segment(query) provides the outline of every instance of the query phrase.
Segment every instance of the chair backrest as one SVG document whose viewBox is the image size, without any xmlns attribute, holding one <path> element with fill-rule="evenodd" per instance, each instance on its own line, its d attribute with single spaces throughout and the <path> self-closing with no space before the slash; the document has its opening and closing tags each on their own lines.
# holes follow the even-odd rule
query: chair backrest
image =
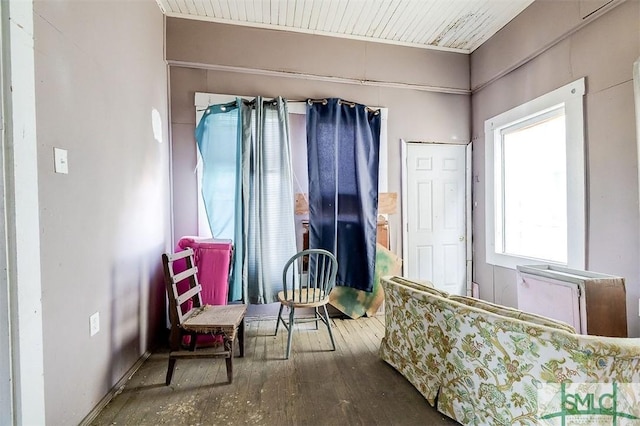
<svg viewBox="0 0 640 426">
<path fill-rule="evenodd" d="M 185 250 L 174 254 L 166 253 L 162 255 L 166 288 L 169 302 L 169 312 L 171 323 L 176 326 L 180 325 L 202 306 L 201 292 L 202 288 L 198 281 L 197 273 L 198 269 L 195 265 L 194 254 L 193 249 L 189 248 Z M 183 259 L 186 263 L 186 270 L 175 274 L 175 262 Z"/>
<path fill-rule="evenodd" d="M 334 255 L 328 251 L 321 249 L 309 249 L 297 253 L 288 260 L 283 269 L 283 288 L 285 299 L 290 300 L 296 303 L 318 303 L 328 300 L 329 294 L 335 285 L 338 266 L 338 263 Z"/>
</svg>

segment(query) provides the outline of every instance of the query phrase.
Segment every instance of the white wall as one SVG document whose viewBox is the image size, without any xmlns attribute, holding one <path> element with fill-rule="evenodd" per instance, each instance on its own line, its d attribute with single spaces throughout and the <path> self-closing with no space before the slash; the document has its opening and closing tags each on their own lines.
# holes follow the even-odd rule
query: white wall
<svg viewBox="0 0 640 426">
<path fill-rule="evenodd" d="M 41 252 L 46 424 L 78 424 L 151 345 L 164 335 L 164 289 L 160 257 L 169 241 L 169 167 L 167 75 L 163 49 L 164 19 L 155 1 L 38 1 L 34 2 L 38 182 Z M 54 174 L 53 147 L 68 149 L 69 174 Z M 97 311 L 100 315 L 100 332 L 90 338 L 88 317 Z M 160 119 L 154 132 L 154 114 Z"/>
<path fill-rule="evenodd" d="M 286 32 L 169 18 L 167 22 L 167 60 L 175 65 L 170 66 L 171 118 L 174 192 L 174 238 L 196 233 L 196 181 L 193 173 L 196 155 L 194 133 L 195 124 L 193 101 L 195 92 L 203 92 L 267 97 L 280 96 L 294 100 L 312 98 L 335 97 L 389 109 L 388 132 L 388 191 L 400 193 L 400 140 L 457 143 L 469 140 L 470 114 L 470 96 L 463 93 L 469 89 L 469 59 L 468 55 Z M 400 211 L 390 217 L 391 249 L 401 253 Z M 440 93 L 384 86 L 389 83 L 449 88 L 464 94 Z M 348 84 L 334 79 L 348 79 L 378 81 L 380 85 Z M 270 75 L 252 73 L 255 69 L 276 72 Z M 223 67 L 232 67 L 246 72 L 229 71 Z M 290 75 L 281 75 L 282 70 Z"/>
<path fill-rule="evenodd" d="M 480 284 L 480 297 L 513 307 L 517 303 L 515 271 L 486 264 L 485 248 L 485 187 L 487 180 L 484 170 L 484 121 L 489 118 L 581 77 L 586 77 L 585 124 L 587 175 L 587 243 L 586 264 L 588 270 L 626 277 L 628 329 L 631 336 L 640 336 L 640 320 L 638 316 L 638 300 L 640 296 L 640 262 L 637 149 L 633 97 L 632 64 L 640 54 L 640 1 L 627 1 L 585 25 L 583 20 L 585 1 L 550 2 L 538 0 L 471 55 L 472 86 L 475 90 L 472 96 L 472 137 L 474 141 L 474 203 L 474 280 Z M 574 32 L 578 25 L 585 26 Z"/>
</svg>

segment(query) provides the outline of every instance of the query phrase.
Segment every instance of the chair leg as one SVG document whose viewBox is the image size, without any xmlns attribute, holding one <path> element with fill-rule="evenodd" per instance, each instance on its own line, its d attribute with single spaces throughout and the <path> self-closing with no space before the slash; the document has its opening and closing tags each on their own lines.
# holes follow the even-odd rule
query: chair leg
<svg viewBox="0 0 640 426">
<path fill-rule="evenodd" d="M 170 336 L 169 340 L 170 350 L 173 351 L 179 351 L 182 344 L 182 334 L 178 328 L 178 327 L 172 325 L 170 332 Z"/>
<path fill-rule="evenodd" d="M 245 344 L 245 319 L 243 318 L 239 326 L 238 332 L 239 350 L 239 355 L 240 357 L 244 357 Z"/>
<path fill-rule="evenodd" d="M 325 315 L 326 323 L 332 345 L 332 350 L 335 351 L 336 349 L 335 343 L 330 323 L 330 319 L 326 308 L 326 305 L 323 305 L 323 307 Z"/>
<path fill-rule="evenodd" d="M 197 346 L 197 341 L 198 335 L 194 333 L 190 334 L 190 341 L 189 350 L 191 351 L 195 351 Z"/>
<path fill-rule="evenodd" d="M 172 352 L 180 350 L 181 342 L 182 338 L 182 334 L 178 328 L 172 325 L 170 333 L 170 351 Z M 166 386 L 170 385 L 172 378 L 176 362 L 176 358 L 172 357 L 170 352 L 168 366 L 165 383 Z"/>
<path fill-rule="evenodd" d="M 288 336 L 286 354 L 286 359 L 288 359 L 289 358 L 291 346 L 292 336 L 294 328 L 294 315 L 295 309 L 292 305 L 290 308 L 288 330 Z"/>
<path fill-rule="evenodd" d="M 225 336 L 224 339 L 224 349 L 228 352 L 225 361 L 226 362 L 227 378 L 229 383 L 232 383 L 233 377 L 233 372 L 234 342 Z"/>
<path fill-rule="evenodd" d="M 282 303 L 279 309 L 279 312 L 277 320 L 276 325 L 275 335 L 277 335 L 278 330 L 280 323 L 281 319 L 282 321 L 281 317 L 284 306 Z"/>
<path fill-rule="evenodd" d="M 170 385 L 172 378 L 176 362 L 176 358 L 172 358 L 170 355 L 168 366 L 165 383 L 166 386 Z"/>
<path fill-rule="evenodd" d="M 319 329 L 318 320 L 320 317 L 320 315 L 318 311 L 318 307 L 316 307 L 314 308 L 315 316 L 315 329 L 317 330 Z"/>
</svg>

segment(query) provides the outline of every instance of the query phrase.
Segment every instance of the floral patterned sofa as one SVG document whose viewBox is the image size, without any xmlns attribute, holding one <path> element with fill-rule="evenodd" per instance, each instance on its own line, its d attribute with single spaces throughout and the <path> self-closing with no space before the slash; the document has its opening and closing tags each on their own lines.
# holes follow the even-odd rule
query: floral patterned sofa
<svg viewBox="0 0 640 426">
<path fill-rule="evenodd" d="M 455 296 L 436 290 L 428 283 L 412 281 L 398 277 L 384 277 L 381 281 L 385 294 L 385 309 L 386 331 L 380 347 L 380 357 L 395 368 L 416 387 L 432 406 L 437 406 L 438 411 L 465 425 L 532 425 L 538 423 L 537 393 L 542 384 L 567 382 L 578 383 L 640 383 L 640 339 L 628 338 L 611 338 L 576 334 L 572 326 L 543 317 L 463 296 Z"/>
</svg>

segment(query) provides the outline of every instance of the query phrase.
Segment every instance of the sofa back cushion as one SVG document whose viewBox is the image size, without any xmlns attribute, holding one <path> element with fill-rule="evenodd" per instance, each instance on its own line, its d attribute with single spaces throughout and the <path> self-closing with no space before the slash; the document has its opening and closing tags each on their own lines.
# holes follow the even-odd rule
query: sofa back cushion
<svg viewBox="0 0 640 426">
<path fill-rule="evenodd" d="M 410 280 L 408 279 L 396 276 L 388 277 L 385 278 L 395 283 L 418 290 L 422 291 L 442 297 L 446 298 L 450 295 L 447 292 L 436 289 L 431 282 L 427 281 Z"/>
<path fill-rule="evenodd" d="M 466 296 L 452 295 L 448 297 L 452 300 L 493 313 L 510 318 L 518 319 L 532 323 L 549 327 L 571 333 L 576 333 L 575 328 L 568 324 L 563 322 L 539 315 L 500 305 Z"/>
</svg>

